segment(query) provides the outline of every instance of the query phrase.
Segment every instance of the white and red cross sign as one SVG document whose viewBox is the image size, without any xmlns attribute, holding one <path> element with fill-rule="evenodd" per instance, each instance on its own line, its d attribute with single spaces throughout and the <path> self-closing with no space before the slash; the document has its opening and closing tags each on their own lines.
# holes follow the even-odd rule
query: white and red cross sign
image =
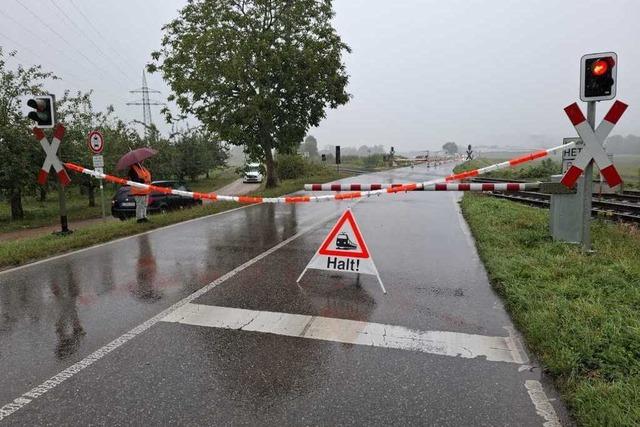
<svg viewBox="0 0 640 427">
<path fill-rule="evenodd" d="M 33 131 L 36 138 L 40 143 L 46 154 L 46 157 L 38 176 L 38 183 L 42 185 L 46 184 L 49 171 L 53 167 L 57 174 L 59 182 L 63 186 L 68 185 L 71 181 L 67 172 L 58 157 L 57 154 L 60 144 L 65 132 L 65 127 L 61 124 L 57 124 L 54 129 L 52 142 L 49 144 L 46 136 L 42 129 L 35 127 Z"/>
<path fill-rule="evenodd" d="M 614 187 L 622 183 L 622 179 L 603 148 L 603 143 L 628 106 L 628 105 L 620 101 L 616 101 L 611 108 L 595 131 L 587 121 L 577 103 L 575 103 L 565 108 L 566 113 L 584 143 L 584 147 L 563 177 L 561 183 L 570 188 L 574 186 L 577 180 L 592 160 L 596 163 L 602 175 L 605 179 L 610 187 Z"/>
</svg>

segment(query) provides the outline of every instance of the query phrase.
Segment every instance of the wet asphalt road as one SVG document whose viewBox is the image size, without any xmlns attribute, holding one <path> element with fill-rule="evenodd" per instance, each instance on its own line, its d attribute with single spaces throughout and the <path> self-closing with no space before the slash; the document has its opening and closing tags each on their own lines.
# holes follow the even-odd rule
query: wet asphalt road
<svg viewBox="0 0 640 427">
<path fill-rule="evenodd" d="M 508 363 L 391 348 L 376 347 L 268 333 L 158 321 L 53 388 L 44 382 L 77 362 L 85 363 L 87 356 L 210 283 L 219 283 L 189 303 L 251 310 L 325 317 L 400 326 L 421 331 L 445 331 L 484 336 L 518 338 L 502 304 L 491 288 L 457 204 L 456 193 L 413 193 L 368 198 L 360 202 L 252 206 L 147 233 L 10 271 L 0 273 L 0 405 L 17 403 L 20 408 L 0 421 L 8 425 L 203 424 L 374 425 L 401 424 L 440 425 L 543 425 L 550 404 L 563 423 L 570 423 L 560 402 L 534 361 Z M 374 277 L 361 275 L 359 287 L 354 275 L 309 270 L 299 286 L 294 282 L 346 206 L 351 206 L 389 294 L 383 295 Z M 449 173 L 451 165 L 428 169 L 424 165 L 344 180 L 354 182 L 387 182 L 428 179 Z M 24 393 L 44 383 L 46 391 L 23 406 Z M 527 390 L 540 381 L 550 402 Z M 272 249 L 293 236 L 297 238 Z M 237 268 L 259 256 L 252 264 Z M 231 277 L 223 276 L 236 268 Z"/>
</svg>

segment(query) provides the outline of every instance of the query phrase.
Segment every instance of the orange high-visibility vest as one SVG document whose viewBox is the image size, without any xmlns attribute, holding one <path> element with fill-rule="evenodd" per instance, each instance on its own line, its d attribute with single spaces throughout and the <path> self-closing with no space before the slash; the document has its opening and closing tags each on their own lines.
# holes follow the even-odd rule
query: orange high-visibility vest
<svg viewBox="0 0 640 427">
<path fill-rule="evenodd" d="M 148 185 L 151 184 L 151 174 L 149 170 L 138 164 L 133 164 L 132 168 L 136 174 L 143 182 L 143 183 Z M 142 189 L 135 187 L 131 187 L 131 194 L 135 196 L 141 196 L 150 194 L 150 189 Z"/>
</svg>

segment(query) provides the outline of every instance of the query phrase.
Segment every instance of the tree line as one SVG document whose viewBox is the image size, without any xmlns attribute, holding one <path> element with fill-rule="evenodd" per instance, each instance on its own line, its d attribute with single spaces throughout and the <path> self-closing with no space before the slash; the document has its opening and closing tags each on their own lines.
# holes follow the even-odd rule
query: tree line
<svg viewBox="0 0 640 427">
<path fill-rule="evenodd" d="M 229 151 L 220 140 L 203 128 L 186 129 L 164 137 L 153 125 L 142 137 L 131 123 L 127 123 L 116 116 L 112 106 L 103 111 L 96 111 L 93 106 L 90 93 L 66 91 L 62 96 L 58 95 L 56 102 L 57 121 L 64 124 L 66 132 L 58 154 L 63 162 L 73 162 L 88 167 L 92 167 L 92 155 L 87 146 L 88 132 L 98 129 L 105 137 L 104 151 L 105 171 L 112 172 L 118 159 L 128 151 L 141 147 L 151 147 L 158 150 L 158 154 L 147 162 L 155 179 L 188 179 L 193 180 L 215 168 L 225 165 Z M 26 67 L 21 65 L 11 68 L 7 63 L 8 57 L 15 57 L 15 52 L 5 53 L 0 46 L 0 196 L 10 204 L 11 220 L 24 218 L 23 201 L 24 197 L 37 197 L 44 202 L 48 192 L 54 187 L 55 174 L 51 174 L 46 186 L 37 185 L 36 178 L 46 155 L 32 134 L 34 123 L 25 116 L 21 105 L 34 95 L 46 93 L 46 83 L 58 78 L 51 72 L 46 71 L 39 65 Z M 72 174 L 72 186 L 80 188 L 87 197 L 89 206 L 95 205 L 95 191 L 99 184 L 97 180 L 84 175 Z"/>
</svg>

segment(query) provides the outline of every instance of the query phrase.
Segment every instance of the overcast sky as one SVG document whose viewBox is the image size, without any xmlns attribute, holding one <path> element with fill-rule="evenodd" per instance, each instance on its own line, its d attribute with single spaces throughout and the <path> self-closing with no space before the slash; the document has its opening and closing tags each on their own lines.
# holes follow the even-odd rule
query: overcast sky
<svg viewBox="0 0 640 427">
<path fill-rule="evenodd" d="M 320 127 L 310 131 L 321 144 L 343 145 L 380 144 L 400 150 L 434 149 L 451 140 L 463 145 L 494 144 L 533 147 L 560 143 L 562 137 L 576 135 L 562 109 L 578 99 L 579 59 L 584 53 L 614 51 L 619 55 L 618 98 L 631 105 L 613 133 L 640 134 L 640 50 L 640 0 L 501 1 L 335 0 L 337 30 L 354 51 L 345 58 L 350 78 L 349 92 L 354 96 L 348 105 L 330 111 Z M 61 95 L 64 88 L 95 91 L 94 104 L 99 110 L 112 103 L 120 117 L 127 120 L 142 120 L 142 107 L 126 106 L 125 102 L 137 99 L 127 91 L 140 87 L 142 70 L 151 52 L 160 46 L 161 26 L 173 19 L 186 0 L 0 0 L 0 46 L 18 50 L 20 63 L 41 63 L 64 79 L 50 85 L 50 91 Z M 163 91 L 154 97 L 162 101 L 169 93 L 159 74 L 148 75 L 149 87 Z M 167 130 L 157 107 L 152 107 L 153 119 L 163 131 Z M 611 102 L 598 103 L 599 121 Z"/>
</svg>

